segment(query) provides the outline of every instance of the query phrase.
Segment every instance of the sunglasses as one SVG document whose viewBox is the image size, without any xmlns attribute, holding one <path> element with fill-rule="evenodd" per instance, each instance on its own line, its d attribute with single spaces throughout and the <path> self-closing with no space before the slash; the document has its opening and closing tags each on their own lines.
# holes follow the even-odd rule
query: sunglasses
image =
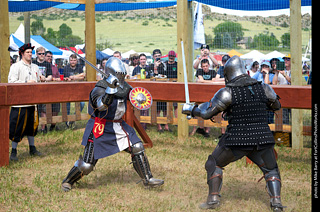
<svg viewBox="0 0 320 212">
<path fill-rule="evenodd" d="M 46 53 L 36 53 L 39 55 L 44 55 Z"/>
</svg>

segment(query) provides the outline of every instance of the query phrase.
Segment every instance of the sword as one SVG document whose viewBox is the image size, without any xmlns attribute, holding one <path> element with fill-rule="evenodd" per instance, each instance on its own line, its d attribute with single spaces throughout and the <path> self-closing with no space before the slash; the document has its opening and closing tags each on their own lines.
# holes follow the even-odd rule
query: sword
<svg viewBox="0 0 320 212">
<path fill-rule="evenodd" d="M 185 58 L 184 49 L 183 41 L 181 41 L 182 55 L 183 64 L 184 78 L 185 92 L 186 104 L 190 104 L 189 94 L 188 85 L 187 73 L 186 66 Z M 187 119 L 189 120 L 191 119 L 191 115 L 187 115 Z"/>
<path fill-rule="evenodd" d="M 108 75 L 102 71 L 97 68 L 97 67 L 81 56 L 70 48 L 66 46 L 67 50 L 68 49 L 75 54 L 81 59 L 93 68 L 99 73 L 103 76 L 107 78 L 108 78 Z"/>
</svg>

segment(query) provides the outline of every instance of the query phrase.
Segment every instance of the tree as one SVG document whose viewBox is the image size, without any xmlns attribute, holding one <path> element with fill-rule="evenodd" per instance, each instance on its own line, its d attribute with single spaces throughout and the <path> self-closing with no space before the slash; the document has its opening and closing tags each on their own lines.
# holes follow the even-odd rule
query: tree
<svg viewBox="0 0 320 212">
<path fill-rule="evenodd" d="M 284 33 L 281 37 L 281 41 L 283 49 L 285 47 L 289 47 L 290 49 L 290 33 Z"/>
<path fill-rule="evenodd" d="M 46 28 L 44 26 L 42 21 L 41 20 L 37 20 L 33 22 L 32 23 L 30 27 L 30 28 L 32 35 L 39 35 L 43 36 L 46 30 Z"/>
<path fill-rule="evenodd" d="M 60 25 L 59 30 L 59 37 L 63 39 L 64 37 L 65 39 L 68 35 L 72 35 L 72 30 L 67 24 L 63 23 L 64 24 Z"/>
<path fill-rule="evenodd" d="M 242 40 L 244 34 L 243 29 L 241 24 L 228 21 L 217 25 L 213 30 L 215 36 L 214 40 L 214 44 L 216 48 L 232 48 L 236 42 Z"/>
<path fill-rule="evenodd" d="M 251 44 L 251 48 L 258 48 L 262 50 L 271 50 L 278 47 L 280 43 L 278 39 L 277 39 L 272 32 L 271 35 L 266 34 L 268 33 L 260 33 L 259 35 L 255 35 L 252 43 Z"/>
</svg>

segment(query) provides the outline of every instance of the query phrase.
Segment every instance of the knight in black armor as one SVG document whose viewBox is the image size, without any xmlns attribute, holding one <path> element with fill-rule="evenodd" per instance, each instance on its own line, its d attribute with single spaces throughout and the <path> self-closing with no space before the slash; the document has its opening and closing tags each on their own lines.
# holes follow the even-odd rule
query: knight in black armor
<svg viewBox="0 0 320 212">
<path fill-rule="evenodd" d="M 206 202 L 200 205 L 200 209 L 214 209 L 220 205 L 220 191 L 222 186 L 223 176 L 223 170 L 228 164 L 246 156 L 260 168 L 265 178 L 267 191 L 270 196 L 270 206 L 273 211 L 282 211 L 284 207 L 281 203 L 280 193 L 281 187 L 281 179 L 274 151 L 274 147 L 275 141 L 268 125 L 267 114 L 268 110 L 275 111 L 280 109 L 280 105 L 279 98 L 270 86 L 257 81 L 246 74 L 243 64 L 238 56 L 234 56 L 228 60 L 225 65 L 224 72 L 226 87 L 219 90 L 210 101 L 199 105 L 189 104 L 184 104 L 182 111 L 183 114 L 201 117 L 204 119 L 210 119 L 222 111 L 228 121 L 228 125 L 225 134 L 222 135 L 217 146 L 206 162 L 205 167 L 207 174 L 207 182 L 209 189 L 209 193 Z"/>
<path fill-rule="evenodd" d="M 62 183 L 62 189 L 65 191 L 70 191 L 74 183 L 81 179 L 84 175 L 88 175 L 93 169 L 99 159 L 109 156 L 124 150 L 130 154 L 132 159 L 132 163 L 135 170 L 141 178 L 143 183 L 147 187 L 156 187 L 162 185 L 165 181 L 153 178 L 143 144 L 136 134 L 134 129 L 127 124 L 122 118 L 126 111 L 128 94 L 132 88 L 129 84 L 125 82 L 126 70 L 123 64 L 118 58 L 112 57 L 107 62 L 105 66 L 105 71 L 108 77 L 98 81 L 91 93 L 89 98 L 88 111 L 91 117 L 86 126 L 81 145 L 85 146 L 83 155 L 75 163 Z"/>
</svg>

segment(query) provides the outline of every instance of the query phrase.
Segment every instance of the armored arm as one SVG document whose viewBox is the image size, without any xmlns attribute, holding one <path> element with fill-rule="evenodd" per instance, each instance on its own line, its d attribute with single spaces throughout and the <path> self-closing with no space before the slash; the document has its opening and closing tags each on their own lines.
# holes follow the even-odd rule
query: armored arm
<svg viewBox="0 0 320 212">
<path fill-rule="evenodd" d="M 281 105 L 279 101 L 280 97 L 276 94 L 272 88 L 272 87 L 267 84 L 262 84 L 262 86 L 264 90 L 268 100 L 267 104 L 268 108 L 269 109 L 273 111 L 279 110 L 281 107 Z"/>
<path fill-rule="evenodd" d="M 117 93 L 119 84 L 117 78 L 110 74 L 108 78 L 103 80 L 98 81 L 98 82 L 95 87 L 91 92 L 90 95 L 91 101 L 94 107 L 98 109 L 99 111 L 103 111 L 107 109 L 109 105 L 113 102 L 114 95 Z"/>
<path fill-rule="evenodd" d="M 225 111 L 231 103 L 232 101 L 232 97 L 230 89 L 227 87 L 219 90 L 210 101 L 199 105 L 200 106 L 190 106 L 190 104 L 186 104 L 184 105 L 182 113 L 188 115 L 196 116 L 200 117 L 204 119 L 209 119 L 221 112 Z"/>
</svg>

